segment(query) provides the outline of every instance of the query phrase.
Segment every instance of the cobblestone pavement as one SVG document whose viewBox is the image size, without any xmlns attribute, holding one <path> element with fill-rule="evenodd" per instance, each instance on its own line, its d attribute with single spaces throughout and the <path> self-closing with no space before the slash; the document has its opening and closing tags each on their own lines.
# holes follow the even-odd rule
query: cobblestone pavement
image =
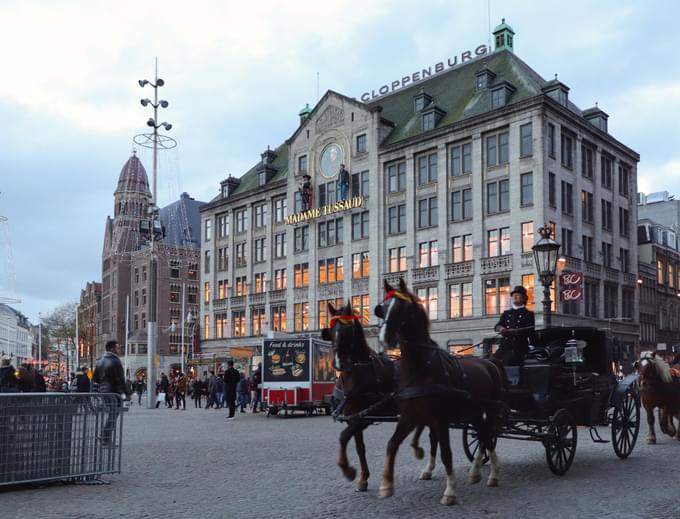
<svg viewBox="0 0 680 519">
<path fill-rule="evenodd" d="M 616 457 L 610 444 L 592 444 L 586 429 L 580 430 L 577 453 L 572 468 L 565 477 L 554 477 L 547 468 L 543 448 L 537 443 L 499 440 L 498 451 L 501 463 L 500 486 L 494 489 L 466 483 L 469 464 L 462 453 L 460 431 L 451 431 L 460 505 L 449 508 L 438 504 L 445 487 L 444 471 L 439 462 L 432 481 L 417 480 L 424 462 L 415 460 L 409 447 L 402 447 L 397 460 L 394 498 L 378 499 L 377 491 L 386 442 L 394 427 L 393 423 L 371 427 L 365 436 L 372 474 L 367 493 L 354 493 L 354 484 L 343 479 L 337 466 L 337 438 L 342 426 L 327 417 L 289 418 L 239 414 L 234 422 L 224 421 L 224 410 L 148 410 L 135 407 L 125 415 L 123 474 L 107 477 L 111 484 L 103 486 L 58 485 L 0 493 L 0 517 L 21 516 L 33 519 L 61 517 L 76 518 L 269 518 L 386 517 L 547 518 L 680 518 L 680 501 L 677 497 L 679 442 L 659 434 L 656 447 L 645 444 L 646 426 L 632 456 L 623 462 Z M 349 444 L 352 463 L 357 466 L 353 443 Z M 484 478 L 489 468 L 483 467 Z"/>
</svg>

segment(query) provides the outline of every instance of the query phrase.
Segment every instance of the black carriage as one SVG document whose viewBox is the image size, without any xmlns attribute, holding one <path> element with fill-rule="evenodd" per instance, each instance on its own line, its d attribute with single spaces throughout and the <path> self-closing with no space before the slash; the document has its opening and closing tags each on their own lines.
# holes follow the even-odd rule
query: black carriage
<svg viewBox="0 0 680 519">
<path fill-rule="evenodd" d="M 506 401 L 509 411 L 499 438 L 503 438 L 541 442 L 545 448 L 548 467 L 556 475 L 564 475 L 572 464 L 576 450 L 579 427 L 587 427 L 592 440 L 597 443 L 611 443 L 617 456 L 623 459 L 629 456 L 635 447 L 640 425 L 640 402 L 635 375 L 617 381 L 611 342 L 605 333 L 597 329 L 584 327 L 570 328 L 546 328 L 536 332 L 533 347 L 520 367 L 505 367 L 510 383 Z M 463 444 L 466 455 L 472 461 L 479 447 L 474 430 L 465 424 L 453 424 L 463 429 Z M 602 439 L 597 426 L 609 426 L 611 434 L 610 440 Z M 483 347 L 489 353 L 498 339 L 484 340 Z"/>
</svg>

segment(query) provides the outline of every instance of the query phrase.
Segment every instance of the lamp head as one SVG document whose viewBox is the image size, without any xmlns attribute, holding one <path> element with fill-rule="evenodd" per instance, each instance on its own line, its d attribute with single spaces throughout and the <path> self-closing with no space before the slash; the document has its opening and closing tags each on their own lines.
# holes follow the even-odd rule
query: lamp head
<svg viewBox="0 0 680 519">
<path fill-rule="evenodd" d="M 168 101 L 164 100 L 161 100 L 159 103 L 162 108 L 167 108 L 169 105 Z"/>
<path fill-rule="evenodd" d="M 166 131 L 167 131 L 171 130 L 172 126 L 170 123 L 164 122 L 163 121 L 162 125 Z"/>
<path fill-rule="evenodd" d="M 161 87 L 164 86 L 164 80 L 160 78 L 159 77 L 156 81 L 156 85 L 157 87 Z"/>
<path fill-rule="evenodd" d="M 146 107 L 150 102 L 150 100 L 148 99 L 141 99 L 140 102 L 143 107 Z"/>
<path fill-rule="evenodd" d="M 147 122 L 147 126 L 151 127 L 155 127 L 156 125 L 155 120 L 153 118 L 149 118 Z"/>
<path fill-rule="evenodd" d="M 139 86 L 143 88 L 146 84 L 149 84 L 149 81 L 144 79 L 145 80 L 139 80 L 138 82 Z"/>
</svg>

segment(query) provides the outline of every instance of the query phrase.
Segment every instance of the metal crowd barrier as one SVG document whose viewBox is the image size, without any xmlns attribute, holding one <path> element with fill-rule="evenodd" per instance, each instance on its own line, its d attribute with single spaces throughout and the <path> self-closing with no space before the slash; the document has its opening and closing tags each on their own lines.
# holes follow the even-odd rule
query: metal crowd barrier
<svg viewBox="0 0 680 519">
<path fill-rule="evenodd" d="M 94 481 L 100 475 L 117 473 L 121 471 L 123 411 L 119 395 L 91 393 L 1 393 L 0 398 L 0 486 L 60 480 L 73 481 Z"/>
</svg>

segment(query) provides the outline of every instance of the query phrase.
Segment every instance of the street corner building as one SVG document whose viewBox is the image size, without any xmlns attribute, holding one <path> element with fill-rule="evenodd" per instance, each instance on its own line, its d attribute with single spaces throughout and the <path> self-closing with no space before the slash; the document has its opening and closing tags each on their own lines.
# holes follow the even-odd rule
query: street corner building
<svg viewBox="0 0 680 519">
<path fill-rule="evenodd" d="M 150 236 L 154 232 L 162 237 L 156 243 L 158 263 L 157 288 L 158 292 L 158 344 L 156 364 L 160 369 L 169 370 L 173 364 L 181 365 L 181 351 L 186 354 L 191 348 L 194 327 L 181 314 L 182 310 L 198 315 L 200 235 L 200 209 L 204 204 L 183 193 L 177 201 L 159 209 L 159 218 L 155 220 L 161 229 L 151 229 L 152 198 L 146 171 L 134 152 L 122 168 L 114 195 L 114 216 L 106 219 L 102 260 L 102 286 L 92 294 L 96 287 L 89 285 L 81 296 L 81 308 L 99 307 L 95 349 L 97 357 L 103 354 L 105 342 L 117 339 L 123 352 L 127 338 L 128 350 L 128 377 L 145 376 L 147 363 L 147 317 L 152 286 L 150 271 Z M 91 338 L 85 333 L 78 339 L 87 347 Z M 182 334 L 181 325 L 187 328 Z M 85 317 L 84 323 L 92 324 Z"/>
<path fill-rule="evenodd" d="M 262 153 L 259 161 L 242 176 L 221 181 L 219 194 L 201 209 L 201 349 L 213 359 L 258 347 L 266 334 L 316 335 L 328 323 L 327 304 L 341 305 L 349 299 L 367 327 L 368 343 L 377 348 L 377 324 L 371 308 L 383 298 L 383 279 L 395 285 L 402 277 L 419 297 L 432 319 L 432 336 L 441 346 L 457 352 L 491 334 L 501 312 L 509 307 L 511 286 L 524 285 L 540 326 L 544 319 L 540 304 L 534 303 L 534 288 L 538 281 L 532 253 L 541 226 L 548 223 L 562 249 L 553 294 L 553 325 L 606 327 L 631 356 L 638 344 L 639 325 L 636 290 L 636 180 L 639 155 L 608 133 L 608 114 L 597 106 L 583 110 L 569 101 L 569 87 L 557 78 L 545 80 L 514 53 L 515 33 L 505 21 L 494 30 L 494 50 L 483 45 L 410 75 L 408 81 L 392 82 L 357 99 L 329 90 L 312 109 L 307 105 L 299 114 L 298 126 L 283 143 Z"/>
</svg>

